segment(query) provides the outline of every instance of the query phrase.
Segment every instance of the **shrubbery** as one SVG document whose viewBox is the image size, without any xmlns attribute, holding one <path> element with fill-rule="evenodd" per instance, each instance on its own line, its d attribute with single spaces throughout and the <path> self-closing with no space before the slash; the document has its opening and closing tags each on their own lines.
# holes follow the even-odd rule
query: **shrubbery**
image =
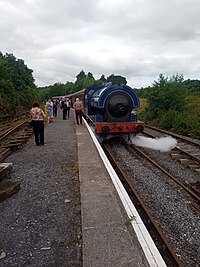
<svg viewBox="0 0 200 267">
<path fill-rule="evenodd" d="M 174 131 L 180 134 L 190 136 L 194 138 L 200 138 L 200 88 L 199 83 L 196 82 L 191 85 L 189 81 L 184 81 L 182 75 L 171 76 L 171 78 L 165 77 L 161 74 L 160 74 L 158 82 L 154 82 L 153 86 L 142 90 L 139 94 L 147 99 L 148 105 L 146 109 L 141 112 L 140 116 L 146 123 L 155 125 L 165 129 Z M 193 87 L 198 84 L 197 88 Z"/>
<path fill-rule="evenodd" d="M 0 52 L 0 121 L 8 119 L 12 119 L 19 115 L 27 109 L 29 109 L 32 103 L 32 100 L 38 97 L 38 93 L 36 87 L 34 83 L 34 79 L 32 75 L 32 70 L 25 65 L 23 60 L 16 59 L 12 54 L 8 54 L 4 55 Z"/>
</svg>

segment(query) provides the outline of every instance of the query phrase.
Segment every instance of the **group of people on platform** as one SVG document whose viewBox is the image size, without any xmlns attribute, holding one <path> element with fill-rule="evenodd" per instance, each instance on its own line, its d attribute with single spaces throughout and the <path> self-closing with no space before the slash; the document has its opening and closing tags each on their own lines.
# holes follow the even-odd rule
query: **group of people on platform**
<svg viewBox="0 0 200 267">
<path fill-rule="evenodd" d="M 31 109 L 30 114 L 32 121 L 31 120 L 31 125 L 33 129 L 35 137 L 35 142 L 37 146 L 42 146 L 47 144 L 44 141 L 44 120 L 46 116 L 44 111 L 40 108 L 40 105 L 38 101 L 34 101 Z M 69 98 L 65 98 L 63 97 L 59 102 L 59 99 L 53 99 L 53 101 L 49 98 L 46 103 L 46 108 L 48 120 L 48 123 L 52 123 L 54 118 L 57 117 L 57 111 L 59 107 L 62 111 L 62 116 L 63 120 L 65 120 L 70 117 L 71 102 L 70 102 Z M 82 101 L 81 102 L 79 98 L 76 98 L 76 100 L 73 104 L 73 108 L 75 111 L 75 115 L 77 125 L 82 124 L 82 118 L 84 111 L 84 107 Z"/>
<path fill-rule="evenodd" d="M 71 104 L 69 98 L 62 98 L 62 100 L 60 102 L 60 109 L 62 110 L 63 114 L 63 120 L 66 120 L 68 117 L 69 119 L 70 113 Z"/>
</svg>

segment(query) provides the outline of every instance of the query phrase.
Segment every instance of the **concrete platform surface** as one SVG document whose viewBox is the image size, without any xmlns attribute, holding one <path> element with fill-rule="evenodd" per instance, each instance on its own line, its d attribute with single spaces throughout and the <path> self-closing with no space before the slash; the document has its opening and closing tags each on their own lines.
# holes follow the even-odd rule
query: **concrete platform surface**
<svg viewBox="0 0 200 267">
<path fill-rule="evenodd" d="M 76 129 L 77 133 L 78 157 L 81 200 L 83 251 L 83 266 L 86 267 L 113 267 L 122 266 L 126 267 L 130 266 L 135 267 L 140 266 L 144 267 L 149 266 L 143 251 L 131 226 L 128 222 L 128 217 L 117 194 L 113 184 L 105 167 L 92 140 L 85 125 L 77 125 Z"/>
</svg>

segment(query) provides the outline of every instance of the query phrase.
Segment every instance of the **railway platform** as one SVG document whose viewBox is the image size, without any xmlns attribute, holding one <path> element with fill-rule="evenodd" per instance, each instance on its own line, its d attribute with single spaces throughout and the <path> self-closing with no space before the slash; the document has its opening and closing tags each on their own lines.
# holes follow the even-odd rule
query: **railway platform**
<svg viewBox="0 0 200 267">
<path fill-rule="evenodd" d="M 129 224 L 129 219 L 123 208 L 122 204 L 117 194 L 114 186 L 108 172 L 105 167 L 92 139 L 88 132 L 87 128 L 83 125 L 81 126 L 77 125 L 76 131 L 77 135 L 78 153 L 79 171 L 81 202 L 82 225 L 83 247 L 83 267 L 95 266 L 93 267 L 107 266 L 111 267 L 122 266 L 126 267 L 131 266 L 149 266 L 141 247 L 133 230 Z"/>
<path fill-rule="evenodd" d="M 75 119 L 72 111 L 71 117 L 66 121 L 62 120 L 61 112 L 53 123 L 45 126 L 45 140 L 47 146 L 37 148 L 34 143 L 34 138 L 21 150 L 14 153 L 5 160 L 13 163 L 14 169 L 14 178 L 21 180 L 21 191 L 0 204 L 0 211 L 3 215 L 0 221 L 0 230 L 3 234 L 0 238 L 0 267 L 16 266 L 37 267 L 43 266 L 54 267 L 76 266 L 91 267 L 112 267 L 123 266 L 142 267 L 153 266 L 164 267 L 165 264 L 154 246 L 147 232 L 143 231 L 143 226 L 138 215 L 124 194 L 119 181 L 115 180 L 116 175 L 107 162 L 105 156 L 96 142 L 92 133 L 86 125 L 75 125 Z M 78 163 L 78 171 L 80 190 L 80 208 L 75 199 L 76 191 L 73 185 L 76 177 L 70 166 L 75 166 L 76 159 Z M 132 213 L 138 217 L 130 223 L 130 217 Z M 31 191 L 24 192 L 28 186 L 32 187 Z M 80 245 L 82 249 L 82 255 L 80 255 Z M 79 245 L 76 237 L 79 236 Z M 62 174 L 58 170 L 62 168 Z M 2 227 L 3 222 L 6 227 Z"/>
</svg>

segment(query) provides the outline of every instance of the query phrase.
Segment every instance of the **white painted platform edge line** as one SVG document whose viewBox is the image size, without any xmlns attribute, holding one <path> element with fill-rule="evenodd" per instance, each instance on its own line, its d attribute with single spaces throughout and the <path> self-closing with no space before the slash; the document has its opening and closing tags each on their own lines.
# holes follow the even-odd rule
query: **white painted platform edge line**
<svg viewBox="0 0 200 267">
<path fill-rule="evenodd" d="M 132 225 L 140 243 L 146 256 L 147 260 L 149 263 L 151 267 L 167 267 L 157 248 L 148 231 L 147 230 L 138 213 L 132 202 L 120 181 L 119 178 L 108 160 L 104 152 L 98 142 L 94 134 L 88 125 L 85 120 L 85 124 L 92 138 L 101 157 L 106 167 L 115 187 L 117 191 L 125 209 L 129 218 L 133 216 L 137 218 L 133 222 L 132 220 Z"/>
</svg>

